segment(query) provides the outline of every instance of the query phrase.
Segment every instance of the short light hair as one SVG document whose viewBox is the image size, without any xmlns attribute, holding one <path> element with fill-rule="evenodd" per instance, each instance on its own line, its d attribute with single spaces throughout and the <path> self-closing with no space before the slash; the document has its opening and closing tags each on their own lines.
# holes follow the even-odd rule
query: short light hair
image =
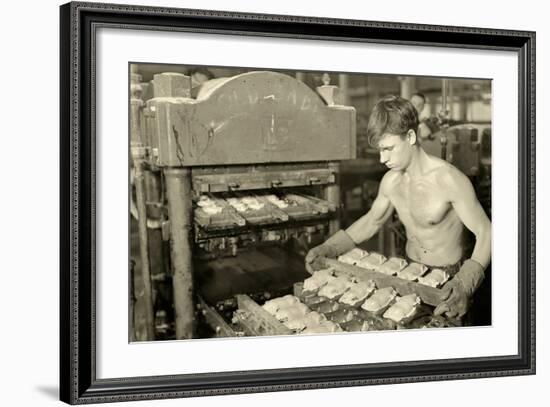
<svg viewBox="0 0 550 407">
<path fill-rule="evenodd" d="M 370 115 L 367 130 L 367 138 L 370 145 L 376 148 L 379 142 L 385 134 L 399 135 L 404 138 L 410 130 L 418 131 L 419 120 L 416 108 L 406 99 L 396 96 L 391 95 L 383 98 L 376 103 Z M 416 141 L 418 144 L 418 136 Z"/>
</svg>

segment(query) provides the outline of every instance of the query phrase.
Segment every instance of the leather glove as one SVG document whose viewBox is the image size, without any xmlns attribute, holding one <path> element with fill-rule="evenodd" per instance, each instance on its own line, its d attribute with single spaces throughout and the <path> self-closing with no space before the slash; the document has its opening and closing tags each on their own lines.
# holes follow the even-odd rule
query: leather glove
<svg viewBox="0 0 550 407">
<path fill-rule="evenodd" d="M 473 294 L 480 286 L 484 277 L 484 267 L 475 260 L 467 259 L 452 280 L 443 287 L 443 295 L 444 301 L 438 305 L 434 311 L 434 315 L 438 316 L 444 313 L 447 317 L 452 318 L 461 317 L 465 315 L 470 305 Z"/>
<path fill-rule="evenodd" d="M 320 258 L 334 258 L 355 248 L 355 243 L 347 233 L 343 230 L 340 230 L 322 244 L 310 249 L 305 258 L 305 266 L 307 271 L 312 274 L 317 270 L 324 266 L 320 263 Z"/>
</svg>

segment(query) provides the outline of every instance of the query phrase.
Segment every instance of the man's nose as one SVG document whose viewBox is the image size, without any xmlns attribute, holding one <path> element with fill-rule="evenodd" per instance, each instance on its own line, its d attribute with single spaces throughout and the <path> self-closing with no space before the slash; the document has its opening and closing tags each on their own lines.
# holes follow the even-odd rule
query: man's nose
<svg viewBox="0 0 550 407">
<path fill-rule="evenodd" d="M 384 164 L 388 161 L 388 157 L 386 153 L 387 152 L 381 151 L 380 154 L 380 161 L 383 165 Z"/>
</svg>

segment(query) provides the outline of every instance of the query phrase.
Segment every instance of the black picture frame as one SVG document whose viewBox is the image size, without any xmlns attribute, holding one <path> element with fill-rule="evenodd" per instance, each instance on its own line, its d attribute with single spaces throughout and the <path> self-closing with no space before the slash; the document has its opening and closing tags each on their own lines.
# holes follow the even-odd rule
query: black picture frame
<svg viewBox="0 0 550 407">
<path fill-rule="evenodd" d="M 60 7 L 60 124 L 60 181 L 61 185 L 60 206 L 60 399 L 71 404 L 125 401 L 303 389 L 534 374 L 535 370 L 535 32 L 320 18 L 120 5 L 71 2 Z M 519 62 L 519 122 L 518 137 L 519 261 L 518 265 L 519 347 L 516 355 L 479 357 L 462 359 L 330 366 L 216 373 L 104 379 L 96 379 L 95 316 L 95 165 L 95 73 L 94 36 L 97 28 L 106 26 L 140 30 L 163 30 L 257 36 L 366 42 L 423 46 L 512 51 L 517 53 Z"/>
</svg>

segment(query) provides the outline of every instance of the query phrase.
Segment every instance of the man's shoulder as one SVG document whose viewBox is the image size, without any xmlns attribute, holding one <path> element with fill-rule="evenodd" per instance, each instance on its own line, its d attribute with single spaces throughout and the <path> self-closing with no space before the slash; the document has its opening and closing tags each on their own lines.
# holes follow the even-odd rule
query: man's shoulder
<svg viewBox="0 0 550 407">
<path fill-rule="evenodd" d="M 404 173 L 397 171 L 391 171 L 391 170 L 386 172 L 382 178 L 380 185 L 380 190 L 384 193 L 388 193 L 398 185 L 400 184 Z"/>
<path fill-rule="evenodd" d="M 437 162 L 438 166 L 437 170 L 434 171 L 435 177 L 437 182 L 441 187 L 455 189 L 453 188 L 459 187 L 465 183 L 469 183 L 467 176 L 463 173 L 460 170 L 450 163 L 437 157 L 430 157 Z"/>
</svg>

